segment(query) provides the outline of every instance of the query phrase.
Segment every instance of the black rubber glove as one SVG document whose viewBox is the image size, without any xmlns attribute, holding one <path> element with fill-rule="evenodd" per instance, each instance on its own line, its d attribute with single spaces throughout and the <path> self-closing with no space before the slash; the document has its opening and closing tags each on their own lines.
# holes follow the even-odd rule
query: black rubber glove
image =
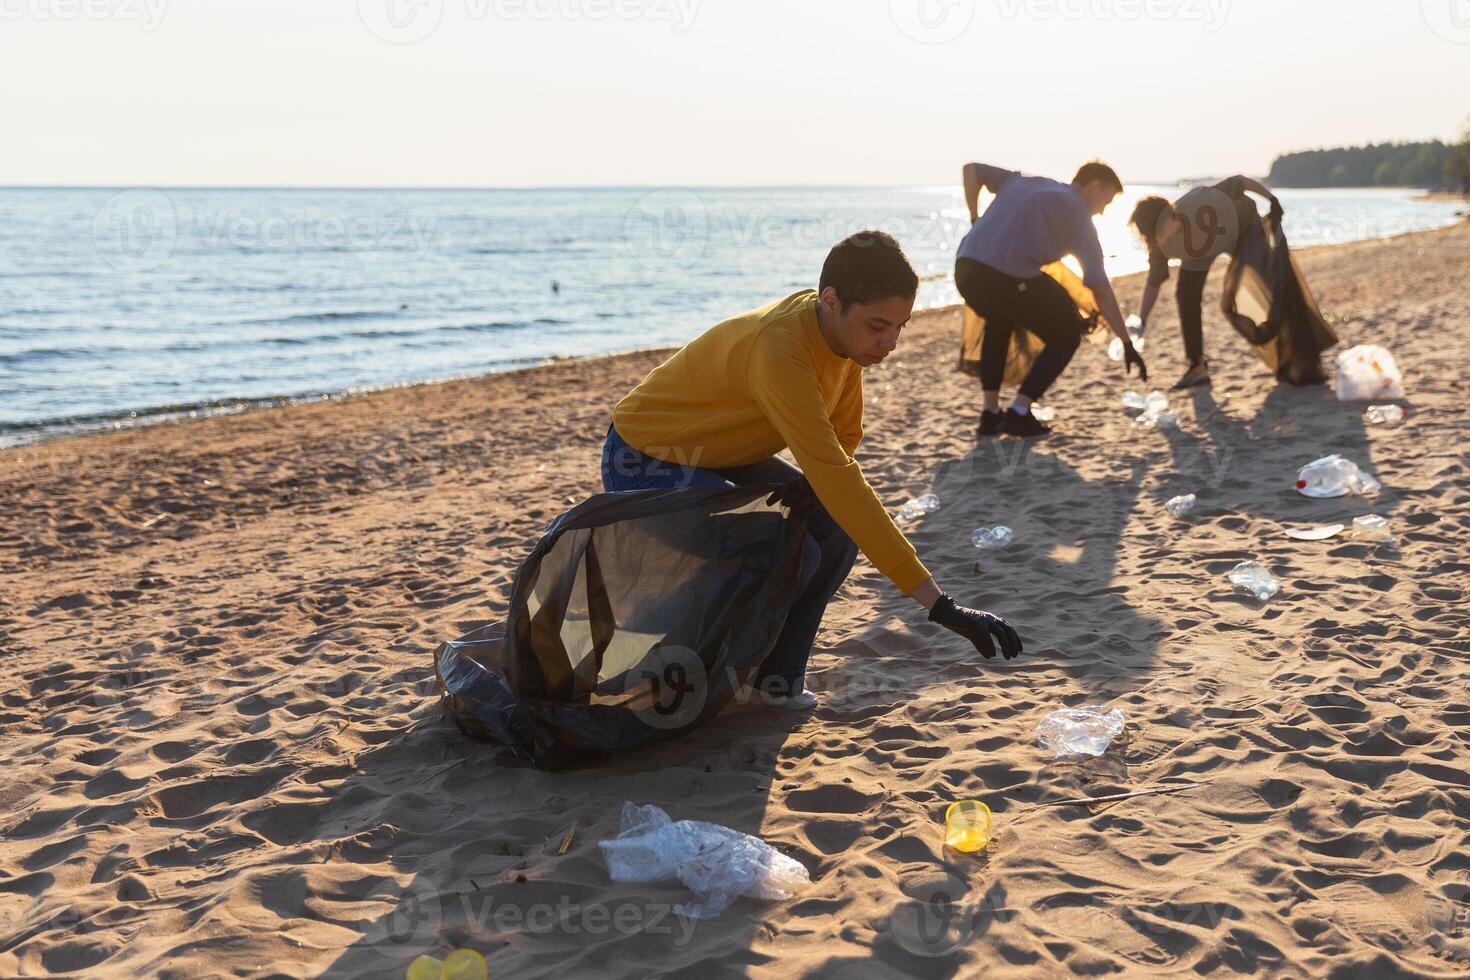
<svg viewBox="0 0 1470 980">
<path fill-rule="evenodd" d="M 929 620 L 968 639 L 987 660 L 995 656 L 997 641 L 1006 660 L 1014 659 L 1023 652 L 1022 642 L 1015 630 L 1001 618 L 990 613 L 959 606 L 950 595 L 943 594 L 934 604 L 930 611 Z"/>
<path fill-rule="evenodd" d="M 1140 381 L 1147 382 L 1148 374 L 1145 362 L 1131 342 L 1125 342 L 1124 353 L 1125 374 L 1131 374 L 1131 370 L 1135 365 L 1138 369 Z"/>
<path fill-rule="evenodd" d="M 1279 200 L 1272 197 L 1268 217 L 1279 224 L 1284 215 L 1284 211 Z"/>
<path fill-rule="evenodd" d="M 817 496 L 804 476 L 780 486 L 765 499 L 768 505 L 782 504 L 804 518 L 809 518 L 819 505 Z"/>
</svg>

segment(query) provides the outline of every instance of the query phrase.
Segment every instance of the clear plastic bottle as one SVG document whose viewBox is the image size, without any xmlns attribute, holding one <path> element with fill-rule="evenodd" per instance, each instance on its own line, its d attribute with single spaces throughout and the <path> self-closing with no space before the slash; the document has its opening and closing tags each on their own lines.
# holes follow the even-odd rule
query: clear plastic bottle
<svg viewBox="0 0 1470 980">
<path fill-rule="evenodd" d="M 1366 515 L 1355 519 L 1349 534 L 1350 539 L 1371 543 L 1396 544 L 1397 540 L 1389 528 L 1387 519 L 1379 515 Z"/>
<path fill-rule="evenodd" d="M 1330 498 L 1344 496 L 1350 493 L 1361 495 L 1376 493 L 1381 487 L 1380 482 L 1365 473 L 1353 462 L 1339 455 L 1335 454 L 1315 461 L 1302 468 L 1298 475 L 1297 488 L 1303 495 L 1316 498 Z"/>
<path fill-rule="evenodd" d="M 928 494 L 910 500 L 901 507 L 896 517 L 897 523 L 908 523 L 940 509 L 940 502 L 937 496 L 932 494 Z"/>
<path fill-rule="evenodd" d="M 1145 410 L 1146 406 L 1146 398 L 1135 390 L 1128 390 L 1122 393 L 1121 399 L 1125 409 Z"/>
<path fill-rule="evenodd" d="M 1229 579 L 1237 590 L 1252 595 L 1261 602 L 1267 602 L 1276 596 L 1281 590 L 1281 583 L 1260 563 L 1253 561 L 1239 563 L 1229 574 Z"/>
<path fill-rule="evenodd" d="M 1389 404 L 1372 406 L 1365 411 L 1365 419 L 1371 424 L 1388 424 L 1402 422 L 1407 414 L 1401 406 Z"/>
<path fill-rule="evenodd" d="M 1125 321 L 1125 328 L 1136 350 L 1141 354 L 1145 348 L 1145 341 L 1142 321 L 1136 313 L 1127 317 Z M 1110 360 L 1117 362 L 1122 360 L 1124 355 L 1124 346 L 1121 338 L 1114 336 L 1110 342 L 1108 352 Z"/>
<path fill-rule="evenodd" d="M 972 542 L 975 547 L 981 549 L 996 549 L 1005 547 L 1013 540 L 1014 530 L 1005 526 L 998 526 L 994 528 L 979 528 L 972 532 Z"/>
</svg>

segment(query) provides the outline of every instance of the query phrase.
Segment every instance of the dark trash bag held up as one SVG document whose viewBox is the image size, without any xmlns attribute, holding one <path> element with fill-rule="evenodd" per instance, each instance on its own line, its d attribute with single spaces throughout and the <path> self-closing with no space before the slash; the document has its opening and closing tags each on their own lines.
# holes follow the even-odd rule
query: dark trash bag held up
<svg viewBox="0 0 1470 980">
<path fill-rule="evenodd" d="M 435 657 L 441 700 L 464 734 L 507 745 L 545 769 L 591 757 L 609 755 L 685 734 L 718 712 L 741 685 L 749 684 L 776 641 L 797 591 L 805 533 L 805 522 L 782 507 L 764 503 L 774 485 L 724 489 L 651 490 L 596 495 L 556 519 L 516 574 L 506 622 L 489 625 L 444 645 Z"/>
<path fill-rule="evenodd" d="M 1339 341 L 1323 317 L 1291 253 L 1278 220 L 1256 216 L 1251 206 L 1252 217 L 1242 224 L 1243 232 L 1229 264 L 1222 288 L 1221 310 L 1233 327 L 1247 340 L 1278 380 L 1298 385 L 1324 383 L 1326 379 L 1320 355 Z"/>
</svg>

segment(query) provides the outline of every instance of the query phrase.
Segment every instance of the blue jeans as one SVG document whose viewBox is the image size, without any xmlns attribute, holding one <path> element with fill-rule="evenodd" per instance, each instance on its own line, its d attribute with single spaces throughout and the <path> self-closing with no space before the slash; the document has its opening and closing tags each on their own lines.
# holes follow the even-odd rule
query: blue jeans
<svg viewBox="0 0 1470 980">
<path fill-rule="evenodd" d="M 801 692 L 808 660 L 826 608 L 854 564 L 858 549 L 852 540 L 819 504 L 816 513 L 807 518 L 807 531 L 797 595 L 776 642 L 756 680 L 766 692 L 777 695 Z M 776 456 L 746 466 L 718 469 L 667 463 L 647 455 L 627 444 L 611 426 L 602 453 L 601 469 L 604 488 L 607 492 L 695 487 L 722 488 L 760 484 L 782 484 L 801 477 L 800 470 Z"/>
</svg>

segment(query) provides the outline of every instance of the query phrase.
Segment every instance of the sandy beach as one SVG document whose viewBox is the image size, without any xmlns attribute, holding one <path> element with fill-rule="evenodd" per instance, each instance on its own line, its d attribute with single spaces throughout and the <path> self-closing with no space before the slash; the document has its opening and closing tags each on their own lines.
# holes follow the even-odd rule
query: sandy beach
<svg viewBox="0 0 1470 980">
<path fill-rule="evenodd" d="M 1007 616 L 1027 643 L 1022 660 L 983 662 L 861 560 L 831 608 L 812 663 L 823 704 L 810 716 L 752 708 L 723 715 L 688 739 L 565 773 L 521 767 L 462 737 L 435 704 L 432 656 L 439 643 L 501 616 L 515 568 L 553 516 L 599 489 L 598 454 L 613 403 L 662 358 L 659 351 L 560 363 L 517 373 L 46 443 L 0 452 L 0 647 L 5 654 L 0 842 L 0 977 L 401 977 L 413 956 L 476 948 L 497 977 L 1018 977 L 1162 974 L 1457 978 L 1470 974 L 1470 640 L 1466 384 L 1470 347 L 1470 223 L 1449 230 L 1305 251 L 1299 261 L 1343 344 L 1382 343 L 1398 357 L 1413 410 L 1404 424 L 1376 426 L 1326 388 L 1278 387 L 1217 312 L 1221 262 L 1204 297 L 1215 386 L 1173 398 L 1179 432 L 1136 431 L 1121 405 L 1122 368 L 1086 344 L 1050 396 L 1057 433 L 1041 442 L 977 441 L 978 383 L 954 370 L 960 314 L 951 308 L 918 316 L 892 359 L 867 373 L 867 436 L 858 457 L 890 509 L 931 490 L 943 504 L 911 533 L 921 557 L 957 597 Z M 614 836 L 625 800 L 759 835 L 804 865 L 814 883 L 790 902 L 740 901 L 714 921 L 672 916 L 682 886 L 613 884 L 596 842 Z M 1051 709 L 1101 701 L 1126 712 L 1127 734 L 1095 763 L 1052 763 L 1034 733 Z M 1385 485 L 1376 499 L 1308 500 L 1293 490 L 1298 467 L 1334 451 L 1356 460 Z M 995 840 L 978 860 L 944 850 L 944 808 L 971 797 L 995 811 Z M 1371 514 L 1388 516 L 1400 547 L 1288 540 L 1281 529 Z M 1184 370 L 1170 286 L 1148 334 L 1153 387 L 1163 388 Z M 1226 571 L 1254 557 L 1285 586 L 1269 605 L 1232 591 Z M 1034 804 L 1153 787 L 1181 778 L 1205 786 L 1098 809 Z M 969 532 L 999 523 L 1016 529 L 1014 544 L 978 559 Z M 1176 521 L 1163 502 L 1197 492 L 1197 512 Z M 1118 294 L 1135 307 L 1142 280 L 1130 277 Z"/>
</svg>

